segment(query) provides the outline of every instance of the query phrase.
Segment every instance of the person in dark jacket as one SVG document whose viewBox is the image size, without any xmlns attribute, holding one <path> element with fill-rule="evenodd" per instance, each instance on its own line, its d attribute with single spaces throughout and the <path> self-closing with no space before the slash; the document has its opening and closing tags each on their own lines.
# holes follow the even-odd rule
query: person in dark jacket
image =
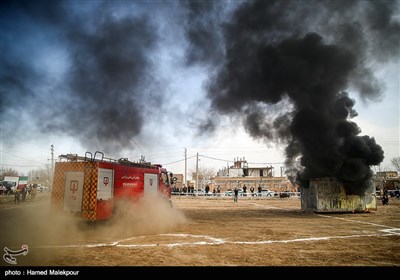
<svg viewBox="0 0 400 280">
<path fill-rule="evenodd" d="M 388 195 L 388 191 L 386 190 L 385 189 L 382 197 L 383 198 L 381 198 L 383 206 L 384 205 L 388 205 L 389 199 Z"/>
<path fill-rule="evenodd" d="M 25 202 L 27 193 L 27 188 L 25 185 L 21 190 L 22 203 L 23 202 Z"/>
<path fill-rule="evenodd" d="M 237 187 L 235 187 L 234 192 L 234 202 L 237 203 L 238 201 L 238 193 L 239 191 Z"/>
</svg>

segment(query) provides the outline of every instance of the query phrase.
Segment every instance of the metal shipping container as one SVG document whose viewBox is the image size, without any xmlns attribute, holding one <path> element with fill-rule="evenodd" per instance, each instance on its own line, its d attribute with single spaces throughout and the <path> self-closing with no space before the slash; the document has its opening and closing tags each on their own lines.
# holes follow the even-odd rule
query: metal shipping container
<svg viewBox="0 0 400 280">
<path fill-rule="evenodd" d="M 364 195 L 348 195 L 342 183 L 333 178 L 317 178 L 310 180 L 309 187 L 301 187 L 301 209 L 306 211 L 317 212 L 368 212 L 377 210 L 375 187 L 372 183 L 368 189 L 367 189 Z"/>
</svg>

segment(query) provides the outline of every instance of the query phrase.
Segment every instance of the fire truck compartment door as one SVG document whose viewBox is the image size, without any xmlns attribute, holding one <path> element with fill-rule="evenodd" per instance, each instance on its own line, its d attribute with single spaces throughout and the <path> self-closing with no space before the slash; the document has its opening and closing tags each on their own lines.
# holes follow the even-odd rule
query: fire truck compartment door
<svg viewBox="0 0 400 280">
<path fill-rule="evenodd" d="M 147 196 L 155 194 L 157 194 L 158 186 L 158 178 L 157 174 L 144 174 L 144 195 Z"/>
<path fill-rule="evenodd" d="M 112 169 L 107 169 L 99 168 L 98 174 L 98 178 L 97 199 L 100 200 L 108 200 L 112 198 L 113 197 L 114 177 L 114 173 Z"/>
<path fill-rule="evenodd" d="M 66 172 L 65 175 L 64 196 L 63 207 L 64 211 L 81 212 L 84 181 L 84 172 Z"/>
</svg>

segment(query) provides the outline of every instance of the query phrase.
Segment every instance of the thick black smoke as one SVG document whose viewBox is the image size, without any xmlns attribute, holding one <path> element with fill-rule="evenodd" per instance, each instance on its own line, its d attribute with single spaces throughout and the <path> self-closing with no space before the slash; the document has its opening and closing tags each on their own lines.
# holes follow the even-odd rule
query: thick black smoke
<svg viewBox="0 0 400 280">
<path fill-rule="evenodd" d="M 195 63 L 216 64 L 223 58 L 223 49 L 221 29 L 219 25 L 222 19 L 222 10 L 223 2 L 215 1 L 199 1 L 181 0 L 182 6 L 187 12 L 186 15 L 186 21 L 184 25 L 185 35 L 187 36 L 189 45 L 186 52 L 186 64 L 191 65 Z"/>
<path fill-rule="evenodd" d="M 131 139 L 139 133 L 144 121 L 143 111 L 143 94 L 146 90 L 143 84 L 150 84 L 150 64 L 148 53 L 154 47 L 155 39 L 154 31 L 146 18 L 129 18 L 116 20 L 106 16 L 92 31 L 81 30 L 81 26 L 75 27 L 73 31 L 69 31 L 68 40 L 75 43 L 71 45 L 72 53 L 72 66 L 69 72 L 68 84 L 71 88 L 71 94 L 74 101 L 69 104 L 68 117 L 62 120 L 59 127 L 69 129 L 71 134 L 80 135 L 85 139 L 96 138 L 107 143 L 114 142 L 116 147 L 123 147 L 128 145 Z M 48 129 L 54 129 L 50 125 Z"/>
<path fill-rule="evenodd" d="M 367 185 L 372 173 L 369 166 L 379 164 L 384 158 L 383 150 L 372 137 L 360 135 L 360 128 L 350 119 L 358 114 L 353 108 L 355 103 L 348 93 L 353 90 L 366 100 L 379 100 L 381 93 L 380 83 L 375 77 L 371 64 L 385 62 L 394 56 L 399 56 L 399 44 L 400 26 L 394 17 L 397 7 L 395 1 L 245 1 L 234 13 L 230 21 L 224 23 L 224 38 L 225 54 L 224 61 L 215 77 L 211 77 L 208 88 L 208 96 L 216 113 L 242 117 L 247 132 L 254 137 L 286 143 L 286 159 L 288 175 L 292 177 L 294 171 L 299 183 L 312 178 L 331 176 L 345 183 L 348 193 L 362 193 Z M 273 105 L 283 109 L 277 113 L 271 110 Z M 213 127 L 208 119 L 207 128 Z M 285 109 L 283 104 L 291 104 Z"/>
<path fill-rule="evenodd" d="M 15 56 L 2 56 L 3 72 L 1 76 L 2 90 L 2 100 L 14 108 L 20 103 L 20 110 L 35 110 L 29 111 L 41 131 L 47 133 L 63 134 L 77 139 L 91 150 L 97 147 L 108 153 L 129 146 L 142 129 L 149 108 L 154 105 L 159 109 L 163 100 L 162 91 L 155 90 L 158 86 L 153 74 L 154 70 L 151 54 L 156 49 L 157 36 L 156 27 L 151 18 L 133 7 L 134 2 L 119 3 L 114 6 L 111 2 L 29 1 L 8 1 L 3 6 L 2 28 L 5 32 L 2 37 L 4 53 L 13 54 L 17 43 L 12 37 L 17 33 L 18 38 L 38 44 L 49 49 L 49 55 L 55 50 L 62 50 L 62 54 L 50 63 L 60 63 L 64 70 L 61 78 L 50 85 L 40 81 L 42 77 L 49 77 L 48 70 L 31 62 L 36 58 L 29 52 L 39 46 L 27 45 Z M 8 110 L 7 106 L 2 106 L 2 113 Z M 157 100 L 156 104 L 152 104 L 152 100 Z M 20 24 L 21 30 L 16 30 Z M 123 12 L 129 9 L 130 13 Z"/>
</svg>

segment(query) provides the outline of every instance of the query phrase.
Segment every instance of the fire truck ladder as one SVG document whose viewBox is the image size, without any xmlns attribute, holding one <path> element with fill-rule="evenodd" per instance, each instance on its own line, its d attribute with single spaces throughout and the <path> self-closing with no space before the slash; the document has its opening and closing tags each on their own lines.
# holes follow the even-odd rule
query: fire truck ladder
<svg viewBox="0 0 400 280">
<path fill-rule="evenodd" d="M 96 216 L 96 203 L 97 187 L 95 175 L 96 175 L 96 165 L 92 163 L 93 161 L 92 155 L 90 152 L 86 152 L 84 161 L 86 162 L 84 170 L 84 194 L 86 194 L 85 201 L 87 202 L 82 204 L 82 213 L 91 220 L 95 220 Z M 90 161 L 88 156 L 90 153 Z"/>
<path fill-rule="evenodd" d="M 125 165 L 128 166 L 144 168 L 149 168 L 153 169 L 158 168 L 159 165 L 154 165 L 149 162 L 146 162 L 143 157 L 143 155 L 139 162 L 136 162 L 130 161 L 126 158 L 121 158 L 117 160 L 115 159 L 109 158 L 104 156 L 104 153 L 97 151 L 96 151 L 94 155 L 94 157 L 91 152 L 86 152 L 84 158 L 83 156 L 79 156 L 76 154 L 72 154 L 60 155 L 59 158 L 63 158 L 67 160 L 67 161 L 71 161 L 100 162 L 108 162 Z"/>
</svg>

